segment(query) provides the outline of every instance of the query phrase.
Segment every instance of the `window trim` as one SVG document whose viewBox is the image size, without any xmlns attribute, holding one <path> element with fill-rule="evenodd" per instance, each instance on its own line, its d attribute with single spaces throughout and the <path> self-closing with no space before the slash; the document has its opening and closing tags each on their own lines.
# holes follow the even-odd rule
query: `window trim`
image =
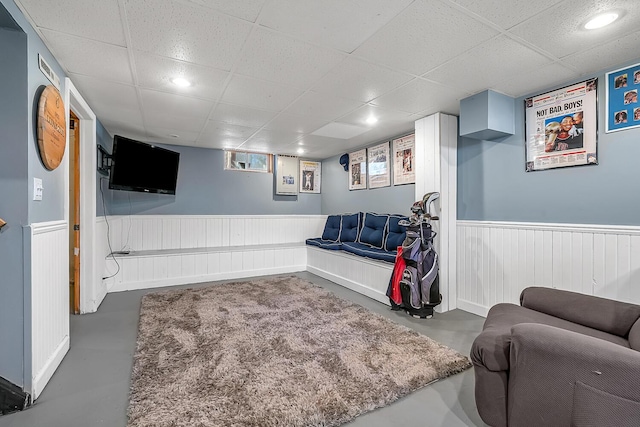
<svg viewBox="0 0 640 427">
<path fill-rule="evenodd" d="M 237 171 L 247 172 L 268 173 L 273 173 L 273 154 L 260 152 L 240 150 L 224 150 L 224 170 Z M 233 167 L 230 163 L 230 157 L 232 153 L 236 153 L 245 154 L 247 158 L 251 155 L 255 155 L 266 156 L 267 165 L 267 169 L 245 168 L 241 168 Z"/>
</svg>

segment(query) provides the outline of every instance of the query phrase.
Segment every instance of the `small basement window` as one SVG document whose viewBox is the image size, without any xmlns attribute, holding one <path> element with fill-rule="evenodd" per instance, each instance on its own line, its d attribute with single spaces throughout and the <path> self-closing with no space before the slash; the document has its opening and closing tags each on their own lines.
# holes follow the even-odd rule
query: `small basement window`
<svg viewBox="0 0 640 427">
<path fill-rule="evenodd" d="M 270 154 L 239 151 L 225 151 L 225 163 L 224 170 L 237 170 L 259 172 L 269 173 L 272 172 L 273 156 Z"/>
</svg>

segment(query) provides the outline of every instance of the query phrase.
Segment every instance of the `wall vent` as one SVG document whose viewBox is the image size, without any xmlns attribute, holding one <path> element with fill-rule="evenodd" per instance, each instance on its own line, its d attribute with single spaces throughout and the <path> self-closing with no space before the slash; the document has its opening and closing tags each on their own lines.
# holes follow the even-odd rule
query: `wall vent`
<svg viewBox="0 0 640 427">
<path fill-rule="evenodd" d="M 51 82 L 60 92 L 60 80 L 59 78 L 52 69 L 42 56 L 42 55 L 38 54 L 38 59 L 39 67 L 42 72 Z"/>
</svg>

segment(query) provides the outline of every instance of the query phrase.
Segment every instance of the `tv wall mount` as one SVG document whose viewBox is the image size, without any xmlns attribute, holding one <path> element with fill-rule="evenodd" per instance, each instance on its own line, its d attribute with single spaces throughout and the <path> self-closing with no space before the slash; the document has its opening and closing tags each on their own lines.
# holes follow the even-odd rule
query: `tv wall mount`
<svg viewBox="0 0 640 427">
<path fill-rule="evenodd" d="M 108 153 L 106 149 L 101 145 L 98 144 L 97 147 L 98 148 L 97 153 L 97 171 L 103 175 L 108 176 L 112 163 L 112 155 Z"/>
</svg>

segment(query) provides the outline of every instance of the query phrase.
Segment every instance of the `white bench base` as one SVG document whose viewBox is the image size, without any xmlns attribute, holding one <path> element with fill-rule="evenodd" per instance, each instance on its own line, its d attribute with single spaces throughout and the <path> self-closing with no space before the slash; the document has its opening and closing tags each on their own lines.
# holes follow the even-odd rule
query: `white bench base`
<svg viewBox="0 0 640 427">
<path fill-rule="evenodd" d="M 393 264 L 361 257 L 342 251 L 335 251 L 318 248 L 311 246 L 307 246 L 307 266 L 305 270 L 385 304 L 390 305 L 389 300 L 386 293 L 393 269 Z"/>
</svg>

